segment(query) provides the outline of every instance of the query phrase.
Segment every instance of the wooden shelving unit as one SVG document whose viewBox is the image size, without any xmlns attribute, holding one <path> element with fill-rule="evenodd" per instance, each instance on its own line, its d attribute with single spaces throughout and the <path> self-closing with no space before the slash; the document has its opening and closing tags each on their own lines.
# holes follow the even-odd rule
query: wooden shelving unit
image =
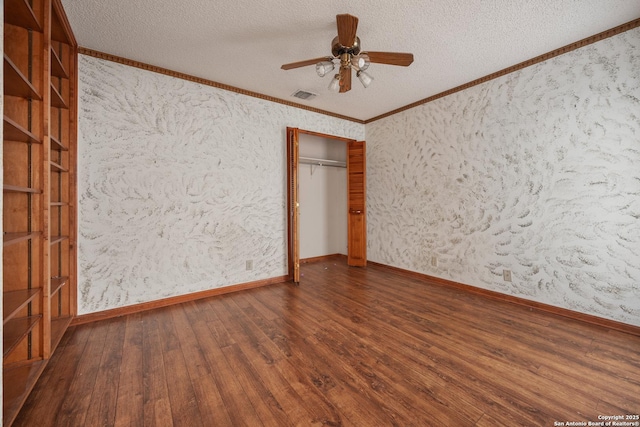
<svg viewBox="0 0 640 427">
<path fill-rule="evenodd" d="M 3 159 L 4 163 L 3 190 L 3 426 L 11 425 L 76 312 L 76 187 L 77 61 L 77 45 L 61 4 L 60 0 L 5 0 L 4 26 L 5 30 L 3 63 L 4 73 Z"/>
</svg>

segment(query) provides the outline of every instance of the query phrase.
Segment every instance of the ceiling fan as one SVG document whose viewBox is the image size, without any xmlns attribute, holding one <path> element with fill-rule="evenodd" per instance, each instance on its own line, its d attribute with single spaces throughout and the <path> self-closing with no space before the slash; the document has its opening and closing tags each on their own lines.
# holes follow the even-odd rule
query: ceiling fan
<svg viewBox="0 0 640 427">
<path fill-rule="evenodd" d="M 387 52 L 361 52 L 360 38 L 356 36 L 358 18 L 348 14 L 340 14 L 336 16 L 338 36 L 333 39 L 331 49 L 332 56 L 321 57 L 282 65 L 282 70 L 288 70 L 315 64 L 317 73 L 321 78 L 335 69 L 334 59 L 339 60 L 339 71 L 332 80 L 329 86 L 330 90 L 342 93 L 351 90 L 352 69 L 356 71 L 356 75 L 366 89 L 374 78 L 365 72 L 370 63 L 377 63 L 402 66 L 409 66 L 413 61 L 413 54 L 409 53 Z"/>
</svg>

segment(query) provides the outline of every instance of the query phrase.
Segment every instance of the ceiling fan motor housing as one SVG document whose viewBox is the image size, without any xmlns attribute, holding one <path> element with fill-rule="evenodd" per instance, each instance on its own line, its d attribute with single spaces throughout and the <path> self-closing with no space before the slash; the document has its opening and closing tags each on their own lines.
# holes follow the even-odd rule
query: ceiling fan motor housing
<svg viewBox="0 0 640 427">
<path fill-rule="evenodd" d="M 344 46 L 339 43 L 338 37 L 335 37 L 332 42 L 332 49 L 331 49 L 333 56 L 337 58 L 341 56 L 342 53 L 347 53 L 353 56 L 357 55 L 361 52 L 360 41 L 359 37 L 356 37 L 352 46 Z"/>
</svg>

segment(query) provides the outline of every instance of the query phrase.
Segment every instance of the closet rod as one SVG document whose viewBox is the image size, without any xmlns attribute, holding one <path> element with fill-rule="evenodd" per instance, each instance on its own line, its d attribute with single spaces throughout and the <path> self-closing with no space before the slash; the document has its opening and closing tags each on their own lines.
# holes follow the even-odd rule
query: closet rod
<svg viewBox="0 0 640 427">
<path fill-rule="evenodd" d="M 300 163 L 305 164 L 315 165 L 322 166 L 328 166 L 335 167 L 346 168 L 346 162 L 342 161 L 333 160 L 325 159 L 321 159 L 305 157 L 299 157 Z"/>
</svg>

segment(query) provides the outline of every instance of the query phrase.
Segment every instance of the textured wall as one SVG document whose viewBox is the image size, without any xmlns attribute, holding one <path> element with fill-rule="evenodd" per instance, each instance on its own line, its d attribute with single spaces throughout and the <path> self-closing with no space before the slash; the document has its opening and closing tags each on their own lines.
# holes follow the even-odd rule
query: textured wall
<svg viewBox="0 0 640 427">
<path fill-rule="evenodd" d="M 368 161 L 368 255 L 371 260 L 557 306 L 640 326 L 640 28 L 520 71 L 367 125 Z M 502 269 L 512 269 L 513 282 L 502 280 Z M 430 267 L 431 255 L 439 258 L 438 268 Z"/>
<path fill-rule="evenodd" d="M 80 55 L 79 176 L 79 313 L 88 313 L 208 289 L 279 276 L 286 274 L 286 193 L 285 128 L 289 126 L 335 135 L 361 139 L 364 135 L 364 125 L 346 121 L 86 56 Z M 245 260 L 253 260 L 253 270 L 245 271 Z"/>
</svg>

